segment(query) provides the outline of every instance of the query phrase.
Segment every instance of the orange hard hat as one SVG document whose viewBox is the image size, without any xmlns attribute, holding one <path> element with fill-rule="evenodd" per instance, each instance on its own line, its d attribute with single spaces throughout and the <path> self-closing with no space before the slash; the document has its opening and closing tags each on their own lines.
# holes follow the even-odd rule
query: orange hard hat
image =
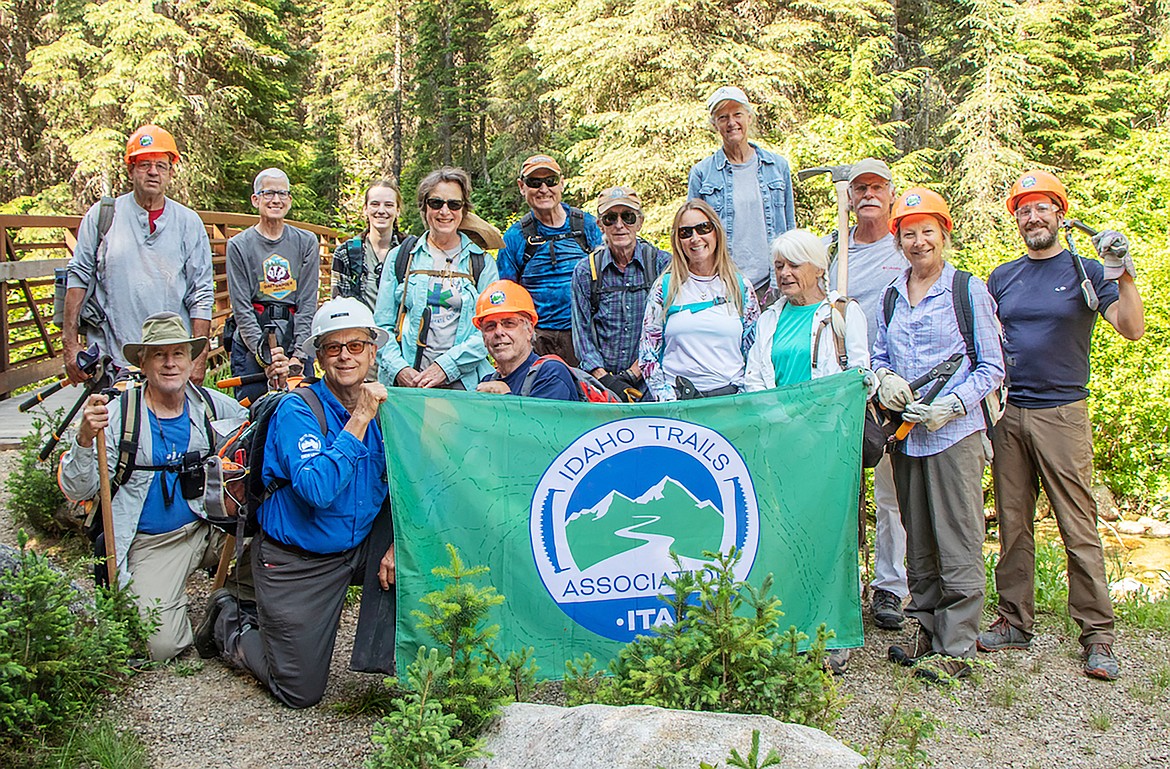
<svg viewBox="0 0 1170 769">
<path fill-rule="evenodd" d="M 492 315 L 510 313 L 518 313 L 527 315 L 533 324 L 537 323 L 538 317 L 531 294 L 522 286 L 510 280 L 497 280 L 489 285 L 479 296 L 476 305 L 476 312 L 473 318 L 473 322 L 476 328 L 480 328 L 482 319 Z"/>
<path fill-rule="evenodd" d="M 1060 204 L 1062 211 L 1068 212 L 1068 200 L 1066 188 L 1056 176 L 1048 172 L 1040 170 L 1026 172 L 1013 184 L 1006 202 L 1007 209 L 1014 215 L 1020 199 L 1032 194 L 1045 194 Z"/>
<path fill-rule="evenodd" d="M 953 228 L 953 222 L 947 204 L 941 195 L 931 190 L 920 187 L 914 187 L 905 191 L 895 203 L 889 225 L 890 232 L 896 235 L 901 220 L 909 216 L 921 214 L 931 214 L 936 216 L 942 223 L 947 232 L 951 232 Z"/>
<path fill-rule="evenodd" d="M 152 124 L 148 124 L 137 129 L 129 138 L 126 145 L 125 162 L 129 165 L 136 156 L 147 154 L 168 153 L 171 157 L 173 162 L 179 162 L 180 156 L 173 136 L 167 130 Z"/>
</svg>

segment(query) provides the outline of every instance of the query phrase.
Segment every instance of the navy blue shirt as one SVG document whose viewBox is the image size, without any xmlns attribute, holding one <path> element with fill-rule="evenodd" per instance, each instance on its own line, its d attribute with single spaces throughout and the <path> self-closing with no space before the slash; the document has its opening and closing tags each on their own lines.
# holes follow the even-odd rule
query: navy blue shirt
<svg viewBox="0 0 1170 769">
<path fill-rule="evenodd" d="M 144 534 L 160 534 L 172 532 L 198 519 L 180 492 L 177 472 L 169 469 L 155 472 L 144 502 L 137 530 Z M 185 404 L 183 415 L 171 418 L 160 418 L 148 409 L 152 451 L 151 463 L 155 466 L 173 465 L 176 471 L 190 442 L 190 421 Z"/>
<path fill-rule="evenodd" d="M 550 360 L 541 364 L 536 374 L 529 396 L 548 399 L 575 401 L 579 400 L 579 390 L 571 372 L 565 364 L 555 360 Z M 503 381 L 509 388 L 513 395 L 520 395 L 527 373 L 539 356 L 534 351 L 517 369 L 507 376 L 502 378 L 495 372 L 485 377 L 482 381 Z"/>
<path fill-rule="evenodd" d="M 1004 330 L 1005 361 L 1009 386 L 1008 402 L 1022 408 L 1050 408 L 1082 400 L 1088 395 L 1090 341 L 1097 314 L 1103 314 L 1120 297 L 1116 282 L 1105 280 L 1102 264 L 1094 260 L 1080 258 L 1100 300 L 1097 313 L 1087 309 L 1080 286 L 1080 278 L 1068 250 L 1051 258 L 1035 259 L 1025 256 L 997 267 L 988 278 L 988 289 L 998 305 L 998 314 Z"/>
</svg>

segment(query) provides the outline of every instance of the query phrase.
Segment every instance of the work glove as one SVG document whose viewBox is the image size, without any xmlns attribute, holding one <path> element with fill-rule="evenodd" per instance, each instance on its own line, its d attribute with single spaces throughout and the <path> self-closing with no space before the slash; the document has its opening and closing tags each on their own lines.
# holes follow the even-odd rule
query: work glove
<svg viewBox="0 0 1170 769">
<path fill-rule="evenodd" d="M 901 411 L 914 399 L 914 394 L 906 380 L 889 369 L 883 368 L 876 372 L 879 382 L 877 396 L 880 404 L 888 410 Z"/>
<path fill-rule="evenodd" d="M 863 369 L 863 382 L 866 388 L 867 398 L 872 398 L 876 393 L 879 386 L 879 381 L 877 375 L 872 371 L 867 369 Z"/>
<path fill-rule="evenodd" d="M 1128 272 L 1132 278 L 1136 278 L 1135 268 L 1132 258 L 1129 254 L 1129 246 L 1127 238 L 1120 232 L 1113 230 L 1104 230 L 1092 237 L 1093 244 L 1104 265 L 1104 275 L 1107 280 L 1118 280 L 1123 272 Z"/>
<path fill-rule="evenodd" d="M 907 422 L 924 424 L 929 431 L 934 432 L 958 417 L 966 413 L 961 401 L 955 394 L 948 394 L 929 404 L 916 401 L 909 404 L 904 408 L 903 419 Z"/>
</svg>

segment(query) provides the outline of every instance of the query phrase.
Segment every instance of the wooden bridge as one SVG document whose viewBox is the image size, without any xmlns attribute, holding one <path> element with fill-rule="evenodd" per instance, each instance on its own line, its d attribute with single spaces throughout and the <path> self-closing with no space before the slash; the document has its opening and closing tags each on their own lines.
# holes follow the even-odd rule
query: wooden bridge
<svg viewBox="0 0 1170 769">
<path fill-rule="evenodd" d="M 52 323 L 54 269 L 66 265 L 76 246 L 81 216 L 0 215 L 0 344 L 0 400 L 7 399 L 14 390 L 64 373 L 60 332 Z M 218 335 L 230 310 L 226 271 L 226 243 L 231 236 L 257 222 L 259 217 L 252 215 L 200 211 L 200 215 L 208 231 L 213 255 L 216 302 L 212 325 L 212 356 L 222 356 Z M 289 221 L 294 225 L 318 235 L 321 252 L 321 287 L 328 292 L 332 252 L 341 235 L 329 227 Z"/>
</svg>

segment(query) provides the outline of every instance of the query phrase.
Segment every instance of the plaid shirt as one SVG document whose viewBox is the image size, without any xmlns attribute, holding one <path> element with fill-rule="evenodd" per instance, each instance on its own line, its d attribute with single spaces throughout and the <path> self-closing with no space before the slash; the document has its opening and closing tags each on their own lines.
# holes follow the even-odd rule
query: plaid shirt
<svg viewBox="0 0 1170 769">
<path fill-rule="evenodd" d="M 615 265 L 608 246 L 596 251 L 593 256 L 600 278 L 600 306 L 595 316 L 591 302 L 592 275 L 589 258 L 581 260 L 573 271 L 571 287 L 573 344 L 583 370 L 590 372 L 601 367 L 612 373 L 618 373 L 630 367 L 637 359 L 645 307 L 649 290 L 638 290 L 647 283 L 647 259 L 657 259 L 656 275 L 663 273 L 670 264 L 670 254 L 660 250 L 645 241 L 638 240 L 634 253 L 624 272 Z"/>
<path fill-rule="evenodd" d="M 921 457 L 937 454 L 986 427 L 980 402 L 1003 381 L 1005 374 L 1004 363 L 995 313 L 996 305 L 982 280 L 972 277 L 969 284 L 974 321 L 975 343 L 978 364 L 972 371 L 954 309 L 952 287 L 956 268 L 945 262 L 942 273 L 917 306 L 911 308 L 907 292 L 908 269 L 892 282 L 886 291 L 896 291 L 898 295 L 888 327 L 883 317 L 879 317 L 878 330 L 871 363 L 873 369 L 888 368 L 911 382 L 956 353 L 962 353 L 963 358 L 958 370 L 946 383 L 935 400 L 953 392 L 959 398 L 967 412 L 933 433 L 921 425 L 913 427 L 900 449 L 909 456 Z"/>
</svg>

